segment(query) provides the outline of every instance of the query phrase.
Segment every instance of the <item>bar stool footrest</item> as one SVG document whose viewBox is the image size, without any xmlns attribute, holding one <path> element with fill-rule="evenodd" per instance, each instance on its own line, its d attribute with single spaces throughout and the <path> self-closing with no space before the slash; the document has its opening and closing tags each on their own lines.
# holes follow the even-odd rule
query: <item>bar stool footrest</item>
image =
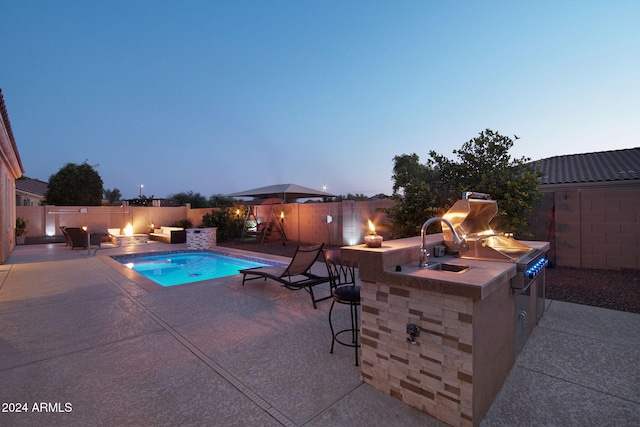
<svg viewBox="0 0 640 427">
<path fill-rule="evenodd" d="M 357 339 L 356 342 L 347 343 L 343 341 L 341 341 L 338 337 L 340 334 L 347 333 L 347 332 L 353 335 L 355 331 L 355 334 L 359 333 L 359 329 L 354 330 L 352 329 L 345 329 L 335 333 L 334 338 L 335 341 L 340 344 L 345 346 L 352 347 L 360 347 L 360 344 Z"/>
</svg>

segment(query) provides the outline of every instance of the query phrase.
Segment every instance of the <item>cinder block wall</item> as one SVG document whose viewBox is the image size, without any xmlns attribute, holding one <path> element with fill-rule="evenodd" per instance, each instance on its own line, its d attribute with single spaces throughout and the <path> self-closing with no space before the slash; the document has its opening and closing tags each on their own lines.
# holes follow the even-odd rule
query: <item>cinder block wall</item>
<svg viewBox="0 0 640 427">
<path fill-rule="evenodd" d="M 570 186 L 543 189 L 543 204 L 537 208 L 530 222 L 534 240 L 551 241 L 550 258 L 556 265 L 579 268 L 610 269 L 640 269 L 640 184 L 590 185 Z M 389 224 L 385 214 L 379 210 L 395 204 L 391 200 L 357 201 L 274 205 L 272 214 L 270 206 L 256 206 L 256 214 L 264 220 L 277 220 L 282 225 L 288 240 L 293 242 L 314 243 L 324 242 L 328 245 L 353 245 L 361 243 L 368 232 L 367 223 L 369 219 L 376 225 L 376 232 L 389 239 Z M 16 215 L 28 221 L 28 236 L 61 235 L 58 226 L 78 227 L 86 225 L 93 229 L 101 229 L 124 227 L 131 221 L 136 233 L 146 233 L 151 225 L 169 225 L 178 220 L 189 218 L 196 227 L 211 209 L 189 209 L 185 207 L 86 207 L 86 212 L 81 212 L 82 207 L 16 206 Z M 284 220 L 280 222 L 280 212 L 284 212 Z"/>
<path fill-rule="evenodd" d="M 347 200 L 342 202 L 328 203 L 296 203 L 267 206 L 261 205 L 254 207 L 256 216 L 262 221 L 277 221 L 282 226 L 289 241 L 308 243 L 318 243 L 323 242 L 328 245 L 342 246 L 358 244 L 364 242 L 364 235 L 368 233 L 368 219 L 376 225 L 376 233 L 381 234 L 386 239 L 390 238 L 389 229 L 390 227 L 385 213 L 379 210 L 393 206 L 394 202 L 390 200 L 356 201 Z M 280 212 L 284 212 L 284 219 L 280 219 Z"/>
<path fill-rule="evenodd" d="M 372 221 L 376 227 L 376 233 L 389 240 L 389 225 L 385 213 L 378 210 L 392 206 L 394 202 L 387 200 L 363 201 L 355 201 L 349 200 L 337 203 L 299 204 L 300 228 L 299 226 L 300 241 L 307 242 L 325 242 L 331 245 L 352 245 L 363 243 L 365 234 L 368 234 L 368 220 Z"/>
<path fill-rule="evenodd" d="M 572 191 L 556 192 L 554 195 L 555 211 L 555 219 L 554 230 L 556 263 L 562 266 L 577 267 L 581 267 L 581 256 L 580 191 L 576 190 Z"/>
<path fill-rule="evenodd" d="M 348 201 L 332 203 L 298 203 L 274 205 L 259 205 L 254 207 L 255 214 L 262 221 L 274 221 L 284 228 L 287 239 L 294 242 L 313 243 L 324 242 L 328 245 L 342 246 L 363 243 L 364 235 L 368 233 L 367 223 L 369 219 L 376 225 L 376 232 L 389 239 L 389 226 L 386 216 L 380 209 L 393 206 L 394 202 L 390 200 L 374 200 L 372 201 Z M 17 215 L 28 221 L 27 231 L 29 237 L 62 236 L 59 226 L 74 227 L 86 226 L 93 230 L 101 230 L 105 231 L 109 228 L 122 228 L 131 223 L 135 233 L 148 233 L 151 227 L 168 226 L 179 220 L 189 219 L 195 228 L 201 223 L 203 215 L 211 212 L 211 208 L 191 209 L 185 206 L 177 207 L 103 206 L 17 206 Z M 279 217 L 284 212 L 284 218 Z"/>
<path fill-rule="evenodd" d="M 185 218 L 191 221 L 193 227 L 196 227 L 201 224 L 203 216 L 206 214 L 211 213 L 212 208 L 195 208 L 186 210 L 186 214 Z"/>
<path fill-rule="evenodd" d="M 640 242 L 640 189 L 600 189 L 586 190 L 581 192 L 580 214 L 581 218 L 581 238 L 582 266 L 588 268 L 609 269 L 632 268 L 640 268 L 640 250 L 638 246 Z"/>
<path fill-rule="evenodd" d="M 517 239 L 527 240 L 550 241 L 550 249 L 547 255 L 549 260 L 555 263 L 556 256 L 555 253 L 555 237 L 554 228 L 555 214 L 554 210 L 555 202 L 555 193 L 551 192 L 542 193 L 542 202 L 534 211 L 532 216 L 528 220 L 532 236 L 516 236 Z"/>
<path fill-rule="evenodd" d="M 640 184 L 632 183 L 623 183 L 609 184 L 596 183 L 559 186 L 548 189 L 543 188 L 543 204 L 537 208 L 531 221 L 534 240 L 550 241 L 551 245 L 550 258 L 556 265 L 569 267 L 616 270 L 623 269 L 640 269 Z"/>
<path fill-rule="evenodd" d="M 59 226 L 74 227 L 86 226 L 90 229 L 105 231 L 109 228 L 122 228 L 131 223 L 135 233 L 148 233 L 152 224 L 156 226 L 169 225 L 180 219 L 188 218 L 188 209 L 184 207 L 155 207 L 119 206 L 49 206 L 16 206 L 17 216 L 29 221 L 27 228 L 27 237 L 62 236 Z"/>
<path fill-rule="evenodd" d="M 27 223 L 27 236 L 45 236 L 45 225 L 44 206 L 16 206 L 16 216 L 24 219 Z"/>
</svg>

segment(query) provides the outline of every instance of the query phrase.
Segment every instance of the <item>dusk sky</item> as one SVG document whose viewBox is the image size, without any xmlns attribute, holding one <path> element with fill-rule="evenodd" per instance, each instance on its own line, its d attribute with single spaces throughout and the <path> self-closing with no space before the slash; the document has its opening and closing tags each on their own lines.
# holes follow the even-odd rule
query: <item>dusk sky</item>
<svg viewBox="0 0 640 427">
<path fill-rule="evenodd" d="M 137 197 L 142 183 L 144 195 L 160 197 L 183 191 L 196 191 L 207 197 L 275 184 L 293 183 L 334 193 L 391 194 L 393 157 L 416 152 L 425 163 L 430 149 L 454 159 L 453 151 L 488 127 L 507 136 L 519 135 L 511 154 L 534 159 L 640 146 L 640 2 L 636 0 L 516 1 L 212 1 L 58 1 L 0 0 L 0 81 L 17 145 L 27 176 L 45 181 L 68 162 L 95 165 L 107 189 L 119 188 L 125 198 Z"/>
</svg>

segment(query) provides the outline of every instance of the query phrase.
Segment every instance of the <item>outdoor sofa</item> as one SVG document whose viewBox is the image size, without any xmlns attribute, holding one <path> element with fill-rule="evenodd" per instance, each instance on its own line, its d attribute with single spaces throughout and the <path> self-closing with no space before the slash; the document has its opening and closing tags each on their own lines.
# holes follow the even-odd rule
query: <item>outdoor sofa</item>
<svg viewBox="0 0 640 427">
<path fill-rule="evenodd" d="M 154 233 L 150 233 L 149 238 L 152 240 L 160 241 L 171 244 L 182 243 L 186 243 L 186 229 L 179 227 L 167 227 L 163 226 L 160 228 L 154 229 Z"/>
</svg>

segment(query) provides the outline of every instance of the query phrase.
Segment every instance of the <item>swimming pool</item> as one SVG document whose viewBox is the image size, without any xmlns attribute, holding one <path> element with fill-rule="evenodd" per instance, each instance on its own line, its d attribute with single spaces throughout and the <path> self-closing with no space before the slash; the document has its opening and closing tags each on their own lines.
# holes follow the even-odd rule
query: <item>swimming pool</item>
<svg viewBox="0 0 640 427">
<path fill-rule="evenodd" d="M 221 253 L 205 251 L 175 251 L 163 253 L 113 256 L 113 259 L 162 286 L 168 287 L 235 275 L 242 269 L 271 265 L 283 265 L 274 261 L 255 258 L 244 257 Z"/>
</svg>

